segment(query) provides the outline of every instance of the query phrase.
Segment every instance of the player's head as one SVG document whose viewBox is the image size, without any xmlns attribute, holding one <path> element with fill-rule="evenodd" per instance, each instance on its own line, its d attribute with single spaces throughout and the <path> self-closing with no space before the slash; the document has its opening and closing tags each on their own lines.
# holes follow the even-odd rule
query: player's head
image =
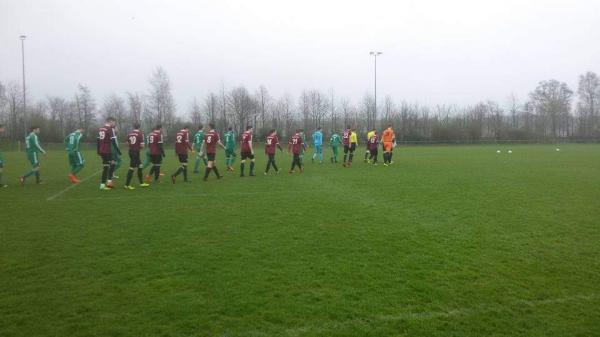
<svg viewBox="0 0 600 337">
<path fill-rule="evenodd" d="M 153 129 L 153 130 L 158 131 L 160 131 L 162 129 L 162 125 L 161 124 L 157 124 Z"/>
<path fill-rule="evenodd" d="M 392 128 L 392 124 L 390 122 L 387 126 L 388 128 Z"/>
<path fill-rule="evenodd" d="M 5 128 L 3 124 L 0 124 L 0 133 L 3 133 L 5 130 Z"/>
<path fill-rule="evenodd" d="M 203 124 L 200 123 L 197 128 L 197 130 L 202 130 L 203 128 Z"/>
<path fill-rule="evenodd" d="M 139 130 L 141 126 L 139 122 L 136 122 L 133 124 L 133 128 L 137 130 L 138 128 Z"/>
<path fill-rule="evenodd" d="M 75 130 L 81 133 L 85 132 L 84 131 L 84 128 L 80 126 L 81 127 L 79 127 Z"/>
<path fill-rule="evenodd" d="M 318 126 L 316 130 L 318 131 L 321 131 L 322 128 L 319 126 L 319 128 Z"/>
<path fill-rule="evenodd" d="M 30 128 L 30 132 L 32 132 L 36 133 L 36 134 L 40 132 L 40 128 L 37 126 L 33 126 Z"/>
<path fill-rule="evenodd" d="M 228 131 L 232 131 L 233 129 L 230 125 L 227 129 Z"/>
<path fill-rule="evenodd" d="M 271 129 L 269 132 L 269 134 L 274 135 L 278 134 L 277 133 L 276 129 Z"/>
<path fill-rule="evenodd" d="M 110 116 L 106 118 L 106 124 L 112 126 L 110 127 L 114 127 L 116 123 L 116 119 L 113 117 Z"/>
<path fill-rule="evenodd" d="M 210 122 L 209 125 L 209 127 L 211 130 L 215 128 L 215 126 L 214 122 Z"/>
<path fill-rule="evenodd" d="M 351 126 L 349 125 L 347 125 L 346 129 L 351 129 Z"/>
<path fill-rule="evenodd" d="M 250 125 L 249 124 L 246 128 L 246 131 L 252 131 L 253 129 L 254 128 Z"/>
<path fill-rule="evenodd" d="M 296 133 L 298 133 L 302 132 L 302 129 L 298 128 L 297 130 L 296 128 Z"/>
<path fill-rule="evenodd" d="M 184 124 L 182 129 L 184 130 L 188 130 L 189 129 L 189 125 L 185 124 L 185 126 Z"/>
</svg>

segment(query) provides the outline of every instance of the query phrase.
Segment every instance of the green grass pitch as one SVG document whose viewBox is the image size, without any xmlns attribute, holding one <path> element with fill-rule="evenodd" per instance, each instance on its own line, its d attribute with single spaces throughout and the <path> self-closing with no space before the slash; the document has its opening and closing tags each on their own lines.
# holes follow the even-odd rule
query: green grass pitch
<svg viewBox="0 0 600 337">
<path fill-rule="evenodd" d="M 98 191 L 98 175 L 68 190 L 66 153 L 57 150 L 42 159 L 42 177 L 48 184 L 19 186 L 16 179 L 27 168 L 24 153 L 6 152 L 4 179 L 11 187 L 0 190 L 0 336 L 493 336 L 600 336 L 600 147 L 596 145 L 562 145 L 560 153 L 551 145 L 525 145 L 508 147 L 504 146 L 446 146 L 400 147 L 395 153 L 393 167 L 364 165 L 360 149 L 353 168 L 313 164 L 306 158 L 306 173 L 289 175 L 290 155 L 277 153 L 282 174 L 263 177 L 265 161 L 261 153 L 257 159 L 257 178 L 241 178 L 225 170 L 222 150 L 217 163 L 225 178 L 204 183 L 198 175 L 191 175 L 192 183 L 172 185 L 168 178 L 146 190 L 123 191 L 125 168 L 120 171 L 116 191 Z M 99 160 L 91 151 L 85 153 L 87 167 L 80 174 L 84 179 L 100 170 Z M 176 170 L 176 160 L 170 148 L 163 168 L 168 174 Z"/>
</svg>

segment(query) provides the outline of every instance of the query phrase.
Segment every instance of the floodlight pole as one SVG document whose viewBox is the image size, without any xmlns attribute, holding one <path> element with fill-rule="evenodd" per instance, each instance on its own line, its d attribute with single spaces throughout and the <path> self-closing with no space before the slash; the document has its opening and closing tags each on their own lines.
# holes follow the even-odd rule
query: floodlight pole
<svg viewBox="0 0 600 337">
<path fill-rule="evenodd" d="M 374 111 L 374 116 L 378 115 L 377 114 L 377 56 L 381 55 L 383 53 L 379 51 L 372 51 L 371 50 L 370 55 L 374 56 Z M 368 127 L 370 128 L 374 127 L 374 122 L 376 121 L 372 121 L 373 125 L 369 125 Z"/>
<path fill-rule="evenodd" d="M 22 51 L 22 83 L 23 89 L 22 87 L 23 93 L 22 91 L 23 99 L 23 121 L 25 129 L 25 132 L 27 132 L 27 123 L 26 96 L 26 92 L 25 71 L 25 57 L 24 46 L 24 42 L 26 38 L 26 35 L 22 35 L 20 36 Z"/>
</svg>

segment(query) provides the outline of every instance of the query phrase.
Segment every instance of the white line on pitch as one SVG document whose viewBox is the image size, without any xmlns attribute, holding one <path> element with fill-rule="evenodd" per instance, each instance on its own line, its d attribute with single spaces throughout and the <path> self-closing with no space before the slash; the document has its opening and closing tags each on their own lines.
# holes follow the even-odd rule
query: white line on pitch
<svg viewBox="0 0 600 337">
<path fill-rule="evenodd" d="M 51 201 L 55 199 L 71 189 L 72 189 L 81 184 L 93 178 L 99 174 L 103 170 L 100 170 L 85 178 L 78 184 L 74 184 L 70 185 L 61 191 L 51 196 L 46 199 L 47 201 Z"/>
</svg>

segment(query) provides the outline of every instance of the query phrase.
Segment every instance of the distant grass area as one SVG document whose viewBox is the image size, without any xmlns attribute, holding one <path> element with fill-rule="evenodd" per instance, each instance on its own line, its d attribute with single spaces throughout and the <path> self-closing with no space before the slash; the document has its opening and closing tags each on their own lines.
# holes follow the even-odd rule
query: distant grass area
<svg viewBox="0 0 600 337">
<path fill-rule="evenodd" d="M 0 336 L 510 336 L 600 336 L 600 145 L 562 145 L 558 153 L 555 146 L 535 145 L 403 147 L 402 146 L 395 153 L 392 167 L 364 165 L 360 149 L 353 168 L 307 162 L 305 174 L 288 175 L 291 156 L 278 154 L 279 176 L 262 176 L 265 161 L 261 153 L 257 159 L 257 178 L 238 178 L 238 172 L 226 173 L 221 152 L 218 165 L 226 178 L 205 183 L 194 174 L 192 183 L 172 185 L 168 179 L 146 190 L 126 191 L 122 189 L 126 164 L 119 173 L 116 191 L 98 192 L 98 175 L 68 191 L 66 153 L 52 150 L 42 161 L 42 177 L 48 185 L 37 186 L 30 181 L 23 189 L 15 180 L 27 168 L 24 153 L 6 152 L 4 180 L 12 186 L 0 191 Z M 87 165 L 80 177 L 87 178 L 101 169 L 94 152 L 86 152 Z M 176 170 L 176 158 L 170 150 L 164 166 L 168 174 Z"/>
</svg>

